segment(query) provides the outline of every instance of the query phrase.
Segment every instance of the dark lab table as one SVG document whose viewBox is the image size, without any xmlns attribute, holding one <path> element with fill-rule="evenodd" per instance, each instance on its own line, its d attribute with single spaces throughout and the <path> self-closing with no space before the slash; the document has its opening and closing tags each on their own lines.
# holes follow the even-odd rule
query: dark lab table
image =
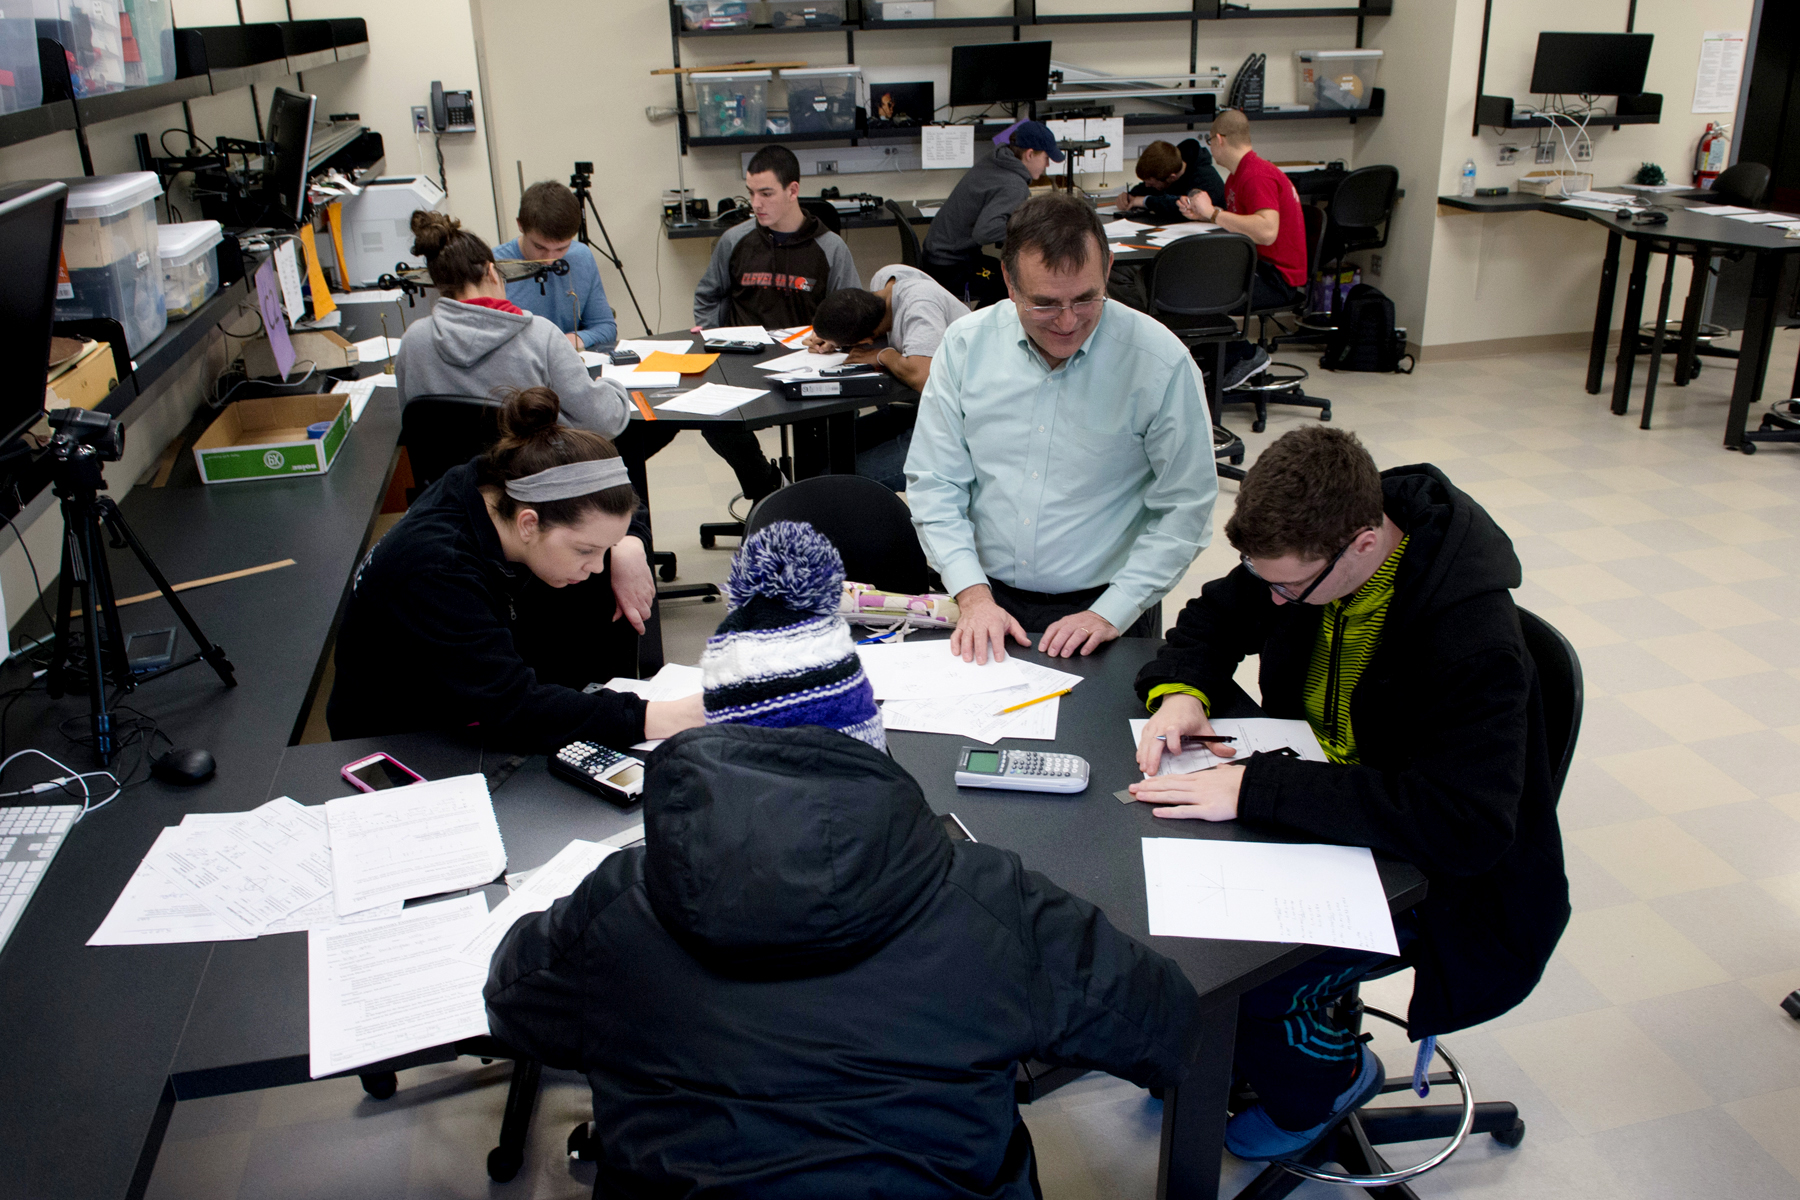
<svg viewBox="0 0 1800 1200">
<path fill-rule="evenodd" d="M 666 215 L 663 219 L 664 235 L 670 240 L 697 239 L 716 239 L 742 221 L 723 223 L 716 217 L 695 221 L 690 227 L 676 228 Z M 883 206 L 872 211 L 839 212 L 840 225 L 844 229 L 893 228 L 898 223 L 893 214 Z M 920 212 L 915 201 L 896 201 L 910 224 L 929 224 L 931 219 Z M 821 197 L 803 197 L 810 200 L 819 201 Z M 755 219 L 747 215 L 744 219 Z"/>
<path fill-rule="evenodd" d="M 1088 758 L 1093 774 L 1084 794 L 1065 796 L 957 788 L 952 781 L 960 738 L 901 732 L 889 734 L 891 753 L 919 780 L 934 811 L 957 813 L 976 839 L 1019 852 L 1026 865 L 1103 908 L 1117 927 L 1176 960 L 1205 1002 L 1206 1024 L 1197 1062 L 1185 1083 L 1165 1096 L 1158 1196 L 1210 1199 L 1217 1195 L 1238 997 L 1244 992 L 1314 955 L 1314 947 L 1150 936 L 1140 839 L 1148 836 L 1248 840 L 1285 840 L 1269 831 L 1198 821 L 1157 821 L 1146 804 L 1122 804 L 1111 794 L 1139 777 L 1127 721 L 1143 711 L 1131 686 L 1138 669 L 1161 646 L 1158 639 L 1122 639 L 1089 659 L 1057 660 L 1055 665 L 1087 678 L 1062 704 L 1056 748 Z M 171 1093 L 184 1099 L 300 1082 L 309 1078 L 305 937 L 281 935 L 214 945 L 168 1074 Z M 511 871 L 541 865 L 572 838 L 599 839 L 619 833 L 641 821 L 549 776 L 542 757 L 533 757 L 493 792 Z M 429 734 L 289 747 L 267 795 L 289 795 L 309 805 L 349 792 L 337 774 L 342 765 L 376 749 L 385 749 L 430 778 L 495 768 L 502 756 L 462 739 Z M 1425 879 L 1410 865 L 1377 859 L 1390 903 L 1398 911 L 1423 899 Z M 440 1047 L 366 1069 L 376 1071 L 451 1059 L 455 1048 Z M 1040 750 L 1044 743 L 1006 741 L 1000 745 Z M 145 1145 L 145 1160 L 154 1161 L 155 1145 Z"/>
</svg>

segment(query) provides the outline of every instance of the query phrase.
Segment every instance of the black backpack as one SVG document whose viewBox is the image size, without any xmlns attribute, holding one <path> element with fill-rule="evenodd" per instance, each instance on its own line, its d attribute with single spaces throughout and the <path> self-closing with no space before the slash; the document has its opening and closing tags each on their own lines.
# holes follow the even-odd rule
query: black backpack
<svg viewBox="0 0 1800 1200">
<path fill-rule="evenodd" d="M 1412 373 L 1414 362 L 1406 351 L 1404 333 L 1396 328 L 1394 303 L 1373 285 L 1359 284 L 1350 290 L 1338 315 L 1337 327 L 1327 341 L 1327 349 L 1320 361 L 1323 368 L 1333 370 Z"/>
</svg>

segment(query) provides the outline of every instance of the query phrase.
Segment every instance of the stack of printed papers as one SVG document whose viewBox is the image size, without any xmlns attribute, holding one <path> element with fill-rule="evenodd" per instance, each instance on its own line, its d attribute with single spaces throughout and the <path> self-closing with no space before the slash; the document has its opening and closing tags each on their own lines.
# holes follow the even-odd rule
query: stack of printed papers
<svg viewBox="0 0 1800 1200">
<path fill-rule="evenodd" d="M 1218 231 L 1221 227 L 1214 223 L 1194 221 L 1157 227 L 1146 235 L 1146 239 L 1157 245 L 1166 245 L 1181 238 Z"/>
<path fill-rule="evenodd" d="M 766 389 L 747 388 L 715 383 L 707 383 L 655 405 L 659 411 L 692 413 L 700 415 L 720 415 L 767 394 Z"/>
<path fill-rule="evenodd" d="M 883 719 L 886 729 L 946 734 L 991 744 L 1005 738 L 1055 740 L 1061 699 L 1053 694 L 1081 683 L 1083 677 L 1018 659 L 1008 659 L 1018 664 L 1024 683 L 994 691 L 929 699 L 893 699 L 883 703 Z M 1034 700 L 1039 701 L 1009 713 L 1003 710 Z"/>
</svg>

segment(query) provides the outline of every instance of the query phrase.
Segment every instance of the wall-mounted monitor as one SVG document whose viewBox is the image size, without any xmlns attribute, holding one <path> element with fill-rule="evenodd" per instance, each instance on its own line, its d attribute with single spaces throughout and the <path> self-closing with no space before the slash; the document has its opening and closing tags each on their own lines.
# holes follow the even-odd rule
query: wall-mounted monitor
<svg viewBox="0 0 1800 1200">
<path fill-rule="evenodd" d="M 1616 96 L 1642 94 L 1654 34 L 1644 33 L 1540 32 L 1529 91 L 1534 94 Z"/>
<path fill-rule="evenodd" d="M 950 105 L 960 106 L 1039 101 L 1047 98 L 1052 42 L 1042 41 L 958 46 L 952 48 Z"/>
</svg>

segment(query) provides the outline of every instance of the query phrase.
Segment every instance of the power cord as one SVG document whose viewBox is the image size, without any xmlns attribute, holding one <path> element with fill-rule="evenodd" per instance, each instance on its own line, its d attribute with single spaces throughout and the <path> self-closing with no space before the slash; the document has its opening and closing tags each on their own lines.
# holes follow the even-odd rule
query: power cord
<svg viewBox="0 0 1800 1200">
<path fill-rule="evenodd" d="M 65 773 L 63 777 L 38 783 L 27 789 L 0 793 L 0 797 L 8 797 L 41 794 L 45 792 L 61 789 L 74 796 L 70 786 L 77 783 L 81 786 L 82 810 L 76 817 L 77 823 L 90 813 L 104 807 L 119 796 L 124 789 L 118 778 L 109 771 L 79 772 L 40 750 L 28 747 L 0 760 L 0 775 L 14 761 L 25 755 L 37 755 Z M 88 783 L 88 778 L 104 777 L 113 783 L 113 791 L 96 804 L 93 799 L 93 790 Z"/>
<path fill-rule="evenodd" d="M 49 628 L 53 630 L 56 626 L 56 622 L 47 607 L 44 597 L 44 589 L 32 555 L 22 533 L 16 525 L 12 516 L 0 512 L 6 523 L 14 532 L 19 544 L 24 551 L 32 574 L 37 594 L 37 602 L 41 612 L 45 618 Z M 3 738 L 0 738 L 0 747 L 3 747 Z"/>
</svg>

